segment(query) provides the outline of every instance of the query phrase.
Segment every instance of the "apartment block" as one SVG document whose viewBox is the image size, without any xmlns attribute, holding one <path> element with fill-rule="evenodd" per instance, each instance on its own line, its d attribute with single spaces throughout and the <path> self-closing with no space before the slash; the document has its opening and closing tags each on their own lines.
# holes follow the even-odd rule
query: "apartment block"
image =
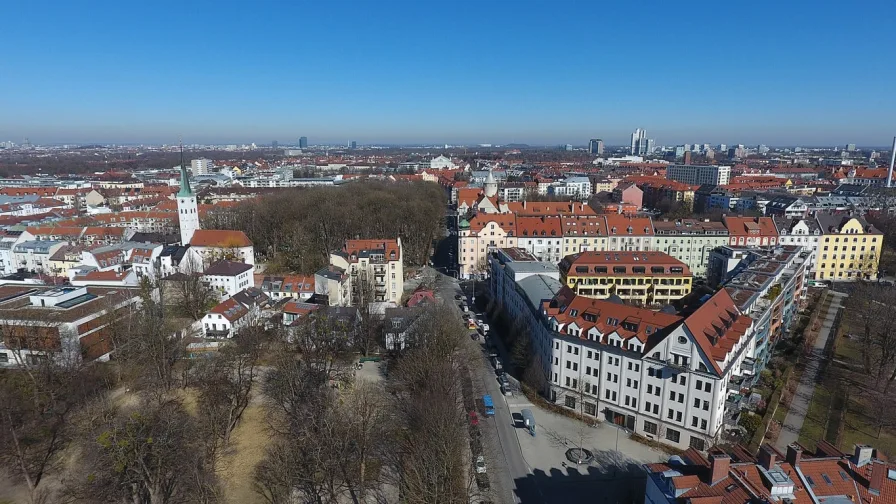
<svg viewBox="0 0 896 504">
<path fill-rule="evenodd" d="M 725 246 L 718 249 L 711 254 L 711 264 L 710 285 L 722 285 L 741 312 L 751 317 L 754 321 L 752 352 L 748 354 L 743 367 L 745 371 L 744 381 L 738 388 L 750 388 L 753 380 L 766 366 L 774 345 L 789 328 L 805 297 L 805 273 L 810 253 L 797 246 L 784 246 L 762 249 L 739 249 Z"/>
<path fill-rule="evenodd" d="M 848 281 L 863 279 L 876 279 L 878 275 L 878 267 L 882 250 L 883 234 L 861 216 L 826 213 L 815 214 L 822 234 L 819 240 L 819 249 L 817 253 L 815 278 L 819 280 Z"/>
<path fill-rule="evenodd" d="M 533 330 L 534 349 L 549 348 L 551 352 L 538 355 L 538 359 L 549 364 L 547 393 L 549 398 L 567 407 L 623 426 L 641 435 L 678 448 L 694 447 L 701 450 L 713 445 L 721 434 L 725 420 L 725 407 L 729 381 L 742 373 L 741 366 L 751 343 L 752 320 L 739 312 L 726 290 L 720 291 L 687 316 L 677 315 L 575 295 L 567 286 L 553 299 L 542 304 L 542 325 Z"/>
<path fill-rule="evenodd" d="M 517 247 L 527 250 L 540 260 L 554 263 L 559 262 L 563 255 L 561 252 L 564 240 L 562 222 L 561 217 L 518 217 L 516 221 L 517 235 Z"/>
<path fill-rule="evenodd" d="M 665 305 L 684 297 L 692 291 L 692 275 L 686 264 L 662 252 L 591 251 L 571 255 L 564 258 L 559 265 L 562 282 L 578 295 L 600 299 L 616 296 L 623 300 L 641 305 Z"/>
<path fill-rule="evenodd" d="M 702 278 L 706 276 L 706 266 L 708 262 L 710 253 L 716 248 L 728 244 L 728 230 L 722 223 L 706 220 L 682 219 L 671 221 L 667 220 L 659 221 L 653 221 L 654 229 L 654 237 L 652 241 L 652 250 L 665 253 L 686 264 L 694 276 Z"/>
<path fill-rule="evenodd" d="M 666 167 L 666 178 L 687 184 L 696 185 L 710 184 L 715 185 L 725 185 L 730 182 L 731 172 L 731 166 L 674 164 Z"/>
<path fill-rule="evenodd" d="M 330 254 L 330 265 L 345 272 L 349 278 L 349 301 L 339 305 L 356 306 L 363 302 L 374 302 L 389 301 L 399 304 L 403 293 L 403 248 L 400 238 L 392 239 L 347 240 L 341 250 Z M 332 298 L 329 303 L 333 305 Z"/>
</svg>

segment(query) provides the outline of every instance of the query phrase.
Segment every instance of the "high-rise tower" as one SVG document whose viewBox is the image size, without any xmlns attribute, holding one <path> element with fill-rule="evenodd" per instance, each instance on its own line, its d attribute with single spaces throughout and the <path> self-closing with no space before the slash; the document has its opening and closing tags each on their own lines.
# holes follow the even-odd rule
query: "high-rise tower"
<svg viewBox="0 0 896 504">
<path fill-rule="evenodd" d="M 182 245 L 188 245 L 195 231 L 200 228 L 197 200 L 195 195 L 191 189 L 189 182 L 189 178 L 184 159 L 183 146 L 181 142 L 181 161 L 180 170 L 181 174 L 180 189 L 176 196 L 177 200 L 179 225 Z"/>
</svg>

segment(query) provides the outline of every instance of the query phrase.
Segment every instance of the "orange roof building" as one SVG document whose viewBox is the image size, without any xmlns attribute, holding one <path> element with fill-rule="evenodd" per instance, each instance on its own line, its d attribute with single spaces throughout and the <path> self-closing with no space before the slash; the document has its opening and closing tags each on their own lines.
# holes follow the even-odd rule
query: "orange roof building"
<svg viewBox="0 0 896 504">
<path fill-rule="evenodd" d="M 635 302 L 641 305 L 664 305 L 678 300 L 691 292 L 692 280 L 691 272 L 686 264 L 662 252 L 588 251 L 564 257 L 559 266 L 562 282 L 578 295 L 602 299 L 614 296 L 630 302 Z"/>
</svg>

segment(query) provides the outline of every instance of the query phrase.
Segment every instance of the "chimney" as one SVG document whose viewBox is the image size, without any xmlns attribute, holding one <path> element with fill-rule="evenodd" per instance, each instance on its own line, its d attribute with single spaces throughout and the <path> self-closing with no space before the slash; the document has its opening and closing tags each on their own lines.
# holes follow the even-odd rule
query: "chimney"
<svg viewBox="0 0 896 504">
<path fill-rule="evenodd" d="M 869 484 L 869 491 L 871 494 L 879 496 L 887 469 L 886 465 L 882 461 L 875 460 L 872 464 L 870 481 Z"/>
<path fill-rule="evenodd" d="M 870 462 L 872 458 L 873 453 L 873 449 L 871 446 L 863 444 L 855 444 L 854 458 L 853 462 L 856 466 L 861 467 Z"/>
<path fill-rule="evenodd" d="M 801 460 L 802 450 L 800 446 L 796 443 L 793 443 L 787 446 L 786 460 L 789 464 L 795 468 L 798 467 Z"/>
<path fill-rule="evenodd" d="M 777 461 L 777 455 L 773 448 L 768 443 L 763 444 L 758 454 L 759 464 L 767 470 L 771 470 L 775 465 Z"/>
<path fill-rule="evenodd" d="M 728 455 L 721 453 L 710 454 L 711 472 L 710 479 L 710 484 L 714 484 L 728 477 L 728 474 L 730 462 L 730 458 Z"/>
</svg>

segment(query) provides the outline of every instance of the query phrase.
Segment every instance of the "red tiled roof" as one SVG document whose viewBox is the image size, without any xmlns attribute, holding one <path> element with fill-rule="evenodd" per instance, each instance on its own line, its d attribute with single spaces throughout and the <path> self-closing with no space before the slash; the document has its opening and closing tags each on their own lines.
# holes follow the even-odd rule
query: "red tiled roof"
<svg viewBox="0 0 896 504">
<path fill-rule="evenodd" d="M 210 310 L 210 313 L 220 314 L 229 321 L 233 322 L 248 314 L 248 309 L 232 297 L 222 302 Z"/>
<path fill-rule="evenodd" d="M 537 236 L 548 237 L 562 237 L 563 234 L 560 217 L 538 217 L 532 216 L 530 217 L 520 217 L 516 218 L 517 237 Z"/>
<path fill-rule="evenodd" d="M 716 371 L 721 375 L 722 371 L 718 363 L 724 361 L 726 356 L 746 333 L 752 323 L 752 319 L 740 313 L 726 289 L 722 289 L 701 305 L 697 310 L 686 318 L 684 323 L 703 353 L 711 362 Z"/>
<path fill-rule="evenodd" d="M 362 251 L 373 251 L 371 250 L 381 251 L 385 256 L 386 260 L 392 261 L 401 259 L 401 251 L 397 240 L 387 239 L 356 239 L 354 240 L 346 240 L 343 247 L 342 251 L 350 257 L 357 256 Z"/>
<path fill-rule="evenodd" d="M 545 302 L 543 306 L 546 315 L 555 319 L 559 323 L 564 325 L 560 332 L 565 334 L 569 324 L 574 323 L 583 330 L 581 339 L 587 339 L 587 332 L 594 326 L 604 337 L 601 342 L 607 344 L 606 335 L 616 332 L 622 339 L 629 340 L 634 337 L 642 343 L 646 343 L 650 335 L 675 324 L 683 320 L 679 316 L 653 310 L 575 295 L 569 287 L 564 286 L 553 300 Z"/>
<path fill-rule="evenodd" d="M 770 217 L 739 217 L 723 215 L 723 221 L 729 232 L 729 236 L 747 236 L 763 237 L 778 236 L 778 232 L 773 219 Z"/>
<path fill-rule="evenodd" d="M 654 236 L 654 228 L 651 218 L 647 217 L 634 217 L 616 214 L 606 214 L 604 216 L 609 236 Z"/>
<path fill-rule="evenodd" d="M 566 216 L 561 218 L 562 232 L 564 236 L 579 236 L 584 237 L 603 236 L 607 235 L 606 221 L 602 218 L 598 218 L 583 216 Z"/>
</svg>

